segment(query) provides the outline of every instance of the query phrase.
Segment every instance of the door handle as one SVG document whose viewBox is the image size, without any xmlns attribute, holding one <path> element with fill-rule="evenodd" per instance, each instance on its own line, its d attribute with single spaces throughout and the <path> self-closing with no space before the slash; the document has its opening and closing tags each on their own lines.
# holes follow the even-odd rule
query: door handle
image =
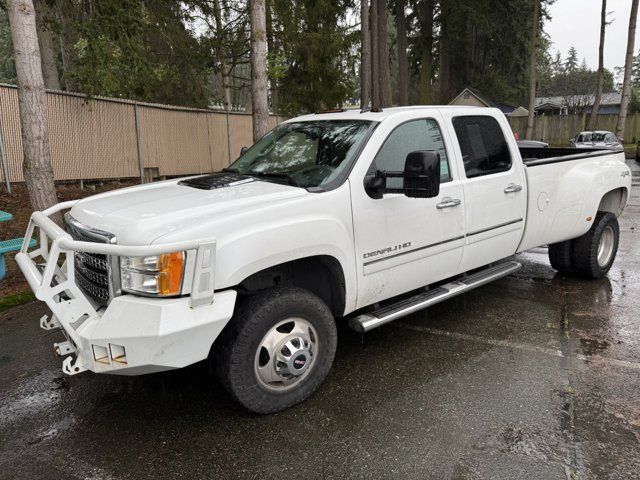
<svg viewBox="0 0 640 480">
<path fill-rule="evenodd" d="M 441 209 L 454 207 L 460 205 L 462 200 L 458 199 L 453 199 L 449 197 L 445 197 L 442 202 L 441 202 L 436 205 L 437 209 Z"/>
<path fill-rule="evenodd" d="M 521 185 L 517 185 L 513 183 L 511 183 L 504 189 L 504 193 L 512 193 L 519 192 L 521 191 L 523 187 Z"/>
</svg>

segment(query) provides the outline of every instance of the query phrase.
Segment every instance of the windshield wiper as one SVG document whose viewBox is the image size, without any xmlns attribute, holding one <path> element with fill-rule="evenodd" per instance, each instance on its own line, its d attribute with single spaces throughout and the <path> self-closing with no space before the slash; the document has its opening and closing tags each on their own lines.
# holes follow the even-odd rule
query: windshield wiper
<svg viewBox="0 0 640 480">
<path fill-rule="evenodd" d="M 297 181 L 293 179 L 290 175 L 286 173 L 274 172 L 249 172 L 245 174 L 247 175 L 266 178 L 271 178 L 282 179 L 287 181 L 289 185 L 296 187 L 301 187 Z"/>
<path fill-rule="evenodd" d="M 238 169 L 234 168 L 232 168 L 226 167 L 228 168 L 223 168 L 222 171 L 225 172 L 236 173 L 240 173 Z"/>
</svg>

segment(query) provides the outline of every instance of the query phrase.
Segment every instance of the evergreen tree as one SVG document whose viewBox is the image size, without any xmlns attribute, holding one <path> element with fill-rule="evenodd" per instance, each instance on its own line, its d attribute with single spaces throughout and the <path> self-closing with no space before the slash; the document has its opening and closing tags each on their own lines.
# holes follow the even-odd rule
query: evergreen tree
<svg viewBox="0 0 640 480">
<path fill-rule="evenodd" d="M 571 73 L 578 69 L 578 55 L 577 50 L 572 45 L 568 51 L 568 55 L 565 61 L 564 66 L 564 71 Z"/>
<path fill-rule="evenodd" d="M 13 45 L 11 39 L 11 35 L 6 11 L 0 8 L 0 83 L 16 84 L 16 75 L 13 51 Z"/>
<path fill-rule="evenodd" d="M 559 75 L 563 73 L 564 73 L 564 63 L 563 63 L 560 51 L 557 51 L 553 61 L 552 62 L 551 66 L 553 75 Z"/>
<path fill-rule="evenodd" d="M 635 56 L 634 56 L 632 64 L 631 77 L 631 83 L 636 86 L 640 85 L 640 52 Z"/>
<path fill-rule="evenodd" d="M 582 61 L 580 65 L 579 70 L 582 72 L 588 71 L 589 69 L 586 60 L 587 59 L 583 57 Z"/>
<path fill-rule="evenodd" d="M 346 0 L 318 0 L 313 2 L 298 0 L 274 0 L 274 10 L 283 54 L 287 60 L 288 65 L 281 81 L 281 111 L 285 114 L 292 115 L 302 112 L 311 112 L 323 109 L 338 107 L 355 92 L 355 85 L 349 66 L 356 61 L 357 55 L 350 48 L 359 40 L 359 33 L 340 26 L 344 25 L 348 3 Z"/>
</svg>

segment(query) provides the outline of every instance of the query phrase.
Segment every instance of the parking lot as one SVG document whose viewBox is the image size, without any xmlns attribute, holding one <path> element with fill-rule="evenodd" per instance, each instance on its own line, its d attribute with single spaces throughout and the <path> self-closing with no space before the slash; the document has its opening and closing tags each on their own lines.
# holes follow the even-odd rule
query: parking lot
<svg viewBox="0 0 640 480">
<path fill-rule="evenodd" d="M 238 478 L 365 478 L 468 479 L 493 478 L 564 479 L 589 478 L 640 478 L 640 260 L 638 230 L 640 223 L 640 168 L 630 159 L 635 181 L 629 207 L 621 219 L 621 243 L 616 263 L 607 278 L 590 282 L 558 277 L 550 267 L 543 248 L 516 257 L 525 265 L 521 272 L 437 306 L 363 335 L 352 332 L 341 323 L 336 361 L 327 381 L 309 401 L 282 413 L 265 417 L 248 413 L 228 399 L 205 362 L 179 371 L 134 378 L 94 375 L 64 376 L 51 348 L 60 334 L 41 331 L 37 323 L 46 308 L 35 302 L 0 313 L 0 478 L 50 479 L 55 478 Z"/>
</svg>

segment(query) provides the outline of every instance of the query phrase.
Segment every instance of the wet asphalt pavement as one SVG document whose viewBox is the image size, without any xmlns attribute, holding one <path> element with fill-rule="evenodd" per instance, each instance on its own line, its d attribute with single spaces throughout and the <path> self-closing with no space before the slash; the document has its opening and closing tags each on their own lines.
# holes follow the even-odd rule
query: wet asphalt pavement
<svg viewBox="0 0 640 480">
<path fill-rule="evenodd" d="M 518 256 L 525 266 L 519 273 L 362 336 L 340 326 L 337 358 L 327 381 L 310 400 L 283 413 L 269 416 L 251 415 L 229 400 L 204 362 L 180 371 L 131 378 L 86 374 L 73 377 L 63 375 L 51 347 L 61 334 L 44 332 L 36 325 L 45 308 L 36 302 L 0 313 L 0 478 L 42 479 L 65 478 L 119 479 L 124 478 L 292 479 L 341 478 L 476 479 L 521 478 L 533 479 L 640 478 L 640 252 L 640 168 L 632 161 L 634 187 L 629 207 L 621 219 L 621 244 L 616 262 L 608 277 L 595 282 L 561 278 L 550 268 L 545 248 Z"/>
</svg>

